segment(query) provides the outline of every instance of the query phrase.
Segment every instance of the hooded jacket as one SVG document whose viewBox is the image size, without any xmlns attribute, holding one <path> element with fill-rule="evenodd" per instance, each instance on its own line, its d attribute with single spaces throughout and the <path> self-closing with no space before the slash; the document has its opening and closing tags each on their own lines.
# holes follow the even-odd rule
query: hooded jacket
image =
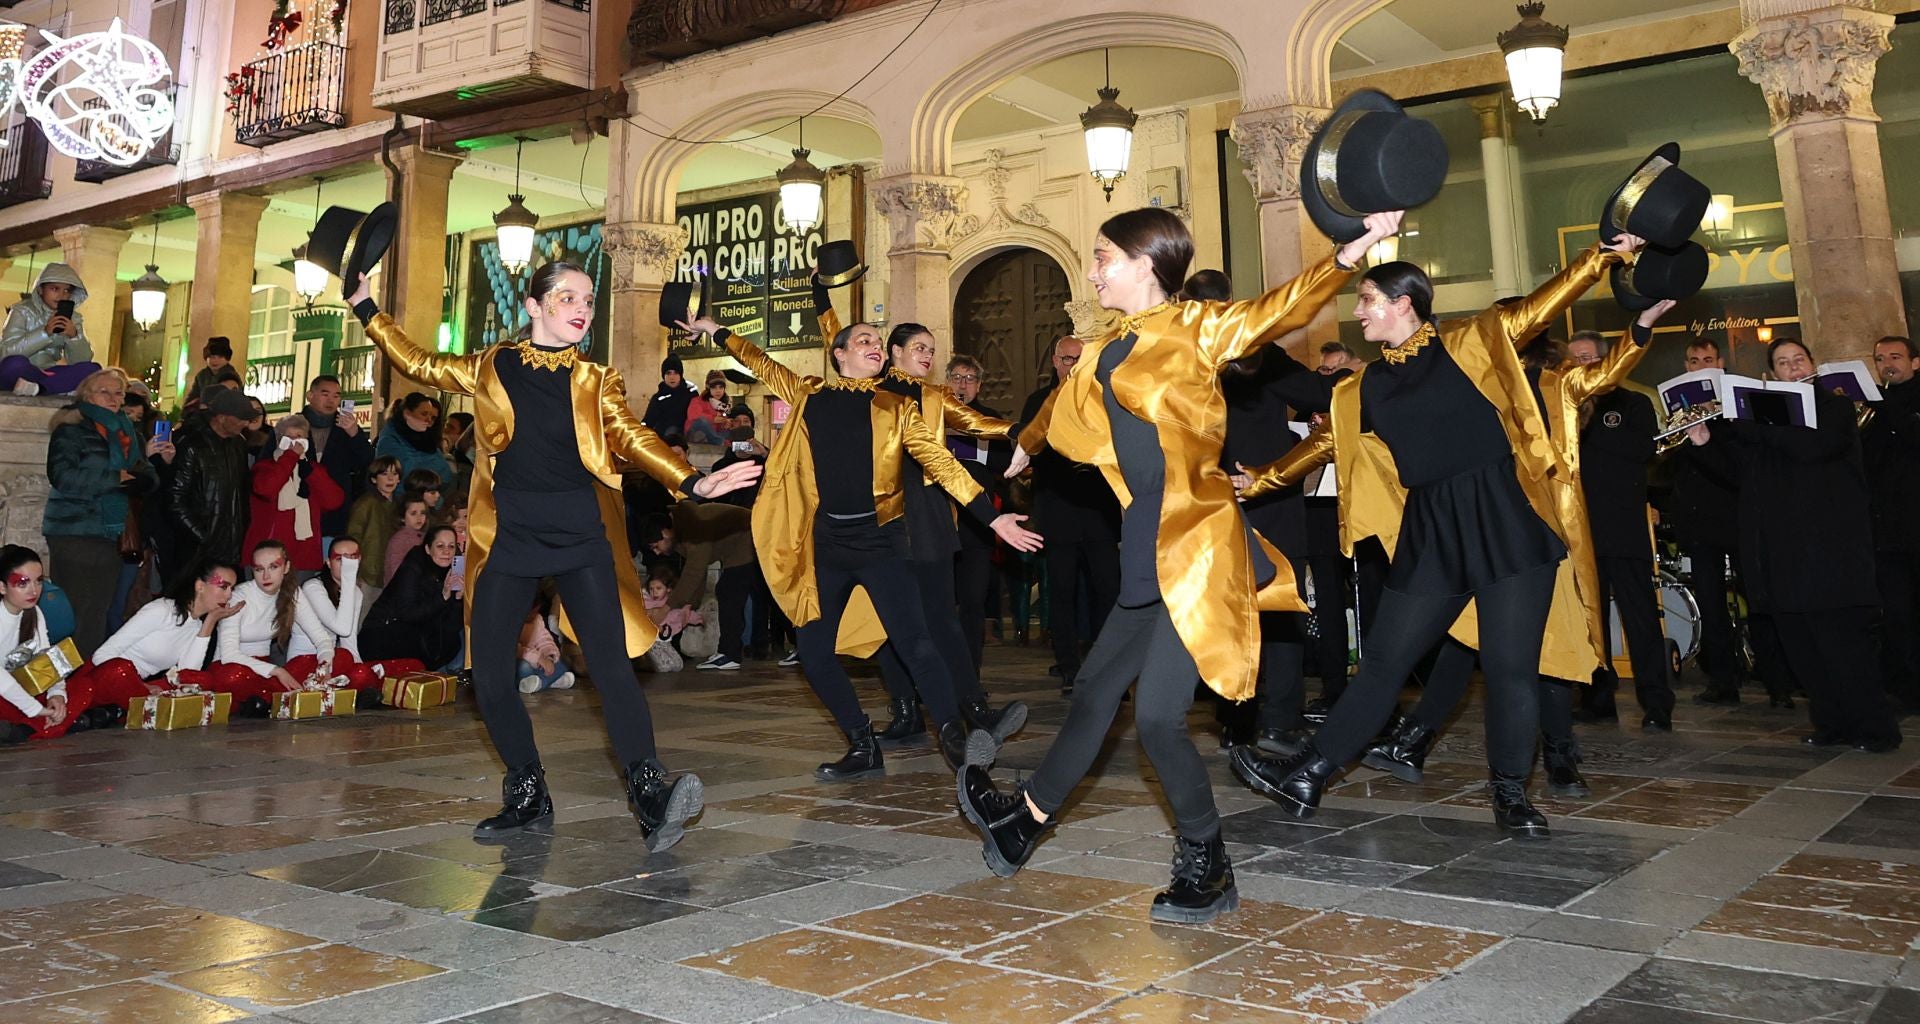
<svg viewBox="0 0 1920 1024">
<path fill-rule="evenodd" d="M 62 363 L 75 364 L 92 361 L 94 353 L 85 337 L 83 319 L 77 308 L 87 300 L 87 291 L 80 278 L 68 264 L 51 262 L 43 269 L 27 297 L 12 308 L 0 333 L 0 357 L 17 355 L 27 357 L 37 368 L 44 369 Z M 73 286 L 72 300 L 76 308 L 72 318 L 75 327 L 72 336 L 48 333 L 45 327 L 56 311 L 42 299 L 41 286 L 52 283 L 61 283 Z"/>
</svg>

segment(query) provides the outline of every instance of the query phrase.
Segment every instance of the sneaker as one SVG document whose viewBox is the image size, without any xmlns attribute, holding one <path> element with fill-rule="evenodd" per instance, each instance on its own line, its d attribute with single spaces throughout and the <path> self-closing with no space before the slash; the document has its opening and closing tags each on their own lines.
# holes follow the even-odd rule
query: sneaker
<svg viewBox="0 0 1920 1024">
<path fill-rule="evenodd" d="M 518 690 L 524 694 L 531 694 L 537 692 L 541 689 L 541 681 L 538 675 L 528 675 L 518 680 Z"/>
<path fill-rule="evenodd" d="M 795 667 L 800 664 L 800 657 L 797 649 L 789 652 L 779 660 L 778 666 L 784 668 Z"/>
<path fill-rule="evenodd" d="M 723 654 L 718 653 L 698 664 L 695 668 L 700 671 L 736 671 L 742 667 L 739 662 Z"/>
<path fill-rule="evenodd" d="M 13 390 L 13 394 L 21 396 L 34 396 L 40 393 L 40 385 L 34 382 L 22 379 L 16 381 Z"/>
<path fill-rule="evenodd" d="M 561 690 L 570 689 L 575 685 L 576 677 L 571 671 L 564 672 L 555 679 L 550 688 Z"/>
</svg>

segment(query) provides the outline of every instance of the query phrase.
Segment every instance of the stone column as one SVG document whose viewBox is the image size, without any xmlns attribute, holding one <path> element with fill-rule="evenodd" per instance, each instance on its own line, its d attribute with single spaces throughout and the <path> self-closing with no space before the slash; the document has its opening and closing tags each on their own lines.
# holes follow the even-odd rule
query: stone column
<svg viewBox="0 0 1920 1024">
<path fill-rule="evenodd" d="M 197 367 L 199 351 L 209 336 L 229 337 L 234 353 L 232 362 L 243 377 L 250 329 L 251 287 L 254 281 L 259 220 L 268 205 L 268 198 L 237 192 L 210 192 L 189 196 L 187 202 L 196 214 L 197 228 L 194 282 L 190 312 L 189 347 Z"/>
<path fill-rule="evenodd" d="M 1782 9 L 1805 5 L 1784 0 L 1742 0 L 1744 31 L 1728 46 L 1738 59 L 1740 73 L 1760 86 L 1769 107 L 1791 251 L 1801 331 L 1823 361 L 1871 357 L 1873 340 L 1883 335 L 1904 333 L 1904 317 L 1872 88 L 1877 60 L 1888 51 L 1893 17 L 1861 6 L 1843 5 L 1786 13 Z"/>
<path fill-rule="evenodd" d="M 668 330 L 659 326 L 658 310 L 663 285 L 673 279 L 678 261 L 687 244 L 687 233 L 676 224 L 631 221 L 606 224 L 602 244 L 611 262 L 611 281 L 608 362 L 624 376 L 630 396 L 638 396 L 640 414 L 659 377 L 659 365 L 668 352 Z"/>
<path fill-rule="evenodd" d="M 415 344 L 430 349 L 436 347 L 446 284 L 446 243 L 448 223 L 448 200 L 452 176 L 465 157 L 413 145 L 393 154 L 401 174 L 398 224 L 393 245 L 382 261 L 382 304 Z M 384 409 L 387 401 L 419 385 L 394 375 L 384 365 L 376 377 L 381 385 L 376 395 L 376 408 Z"/>
<path fill-rule="evenodd" d="M 1498 95 L 1471 99 L 1470 104 L 1479 121 L 1483 175 L 1490 240 L 1492 287 L 1495 298 L 1521 294 L 1529 290 L 1522 280 L 1516 240 L 1518 226 L 1515 217 L 1515 200 L 1509 162 L 1510 153 L 1503 113 L 1509 97 L 1503 92 Z"/>
<path fill-rule="evenodd" d="M 1300 200 L 1299 172 L 1304 151 L 1314 132 L 1331 111 L 1315 106 L 1291 105 L 1241 112 L 1229 131 L 1239 149 L 1239 157 L 1260 206 L 1263 284 L 1269 289 L 1284 283 L 1333 252 L 1332 242 L 1313 224 Z M 1337 336 L 1337 318 L 1334 304 L 1322 308 L 1307 328 L 1284 339 L 1282 343 L 1295 350 L 1311 341 L 1334 340 Z"/>
<path fill-rule="evenodd" d="M 116 308 L 116 279 L 121 250 L 132 235 L 129 231 L 92 225 L 75 225 L 55 230 L 54 235 L 62 250 L 62 261 L 71 266 L 83 282 L 88 295 L 88 302 L 77 310 L 83 318 L 84 335 L 94 351 L 94 361 L 104 366 L 118 365 L 118 312 Z"/>
<path fill-rule="evenodd" d="M 935 366 L 943 368 L 953 349 L 950 293 L 951 251 L 955 242 L 978 229 L 980 218 L 967 212 L 968 189 L 955 177 L 914 174 L 903 174 L 873 180 L 870 193 L 875 210 L 886 217 L 890 231 L 887 319 L 890 324 L 917 322 L 929 328 L 936 342 Z"/>
</svg>

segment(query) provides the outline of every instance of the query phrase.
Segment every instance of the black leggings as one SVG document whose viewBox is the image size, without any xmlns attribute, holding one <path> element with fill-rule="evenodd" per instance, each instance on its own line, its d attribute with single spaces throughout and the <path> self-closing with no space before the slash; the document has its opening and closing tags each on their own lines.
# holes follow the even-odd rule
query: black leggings
<svg viewBox="0 0 1920 1024">
<path fill-rule="evenodd" d="M 1557 567 L 1550 563 L 1487 585 L 1470 595 L 1418 595 L 1383 589 L 1377 627 L 1371 634 L 1358 673 L 1315 738 L 1317 750 L 1337 765 L 1351 764 L 1391 716 L 1401 687 L 1422 658 L 1443 636 L 1471 599 L 1477 604 L 1481 662 L 1488 688 L 1487 721 L 1489 766 L 1501 774 L 1524 776 L 1531 768 L 1538 709 L 1539 662 Z"/>
<path fill-rule="evenodd" d="M 848 736 L 870 724 L 848 675 L 835 652 L 837 635 L 849 599 L 856 586 L 864 586 L 889 639 L 887 646 L 893 649 L 918 689 L 930 715 L 939 723 L 959 720 L 953 678 L 928 629 L 920 593 L 906 559 L 880 553 L 865 564 L 853 566 L 816 565 L 815 574 L 821 609 L 820 617 L 798 628 L 798 654 L 810 686 Z"/>
<path fill-rule="evenodd" d="M 1476 652 L 1450 637 L 1442 640 L 1412 717 L 1429 731 L 1438 732 L 1455 707 L 1464 699 L 1477 658 Z M 1550 748 L 1568 750 L 1575 739 L 1572 727 L 1573 693 L 1569 682 L 1542 676 L 1538 684 L 1539 727 Z"/>
<path fill-rule="evenodd" d="M 555 577 L 557 591 L 586 660 L 586 669 L 600 697 L 608 734 L 620 763 L 624 766 L 657 756 L 651 714 L 629 659 L 620 594 L 611 561 L 570 571 Z M 531 723 L 515 678 L 520 631 L 537 592 L 540 578 L 510 575 L 490 567 L 475 580 L 470 637 L 470 653 L 476 698 L 491 739 L 507 767 L 517 769 L 539 760 Z"/>
<path fill-rule="evenodd" d="M 978 677 L 977 664 L 968 645 L 955 609 L 954 563 L 949 556 L 935 560 L 909 560 L 907 566 L 915 583 L 926 629 L 940 658 L 945 664 L 959 701 L 966 704 L 984 696 Z M 884 685 L 890 697 L 896 700 L 914 701 L 918 679 L 909 670 L 890 639 L 877 653 Z M 979 626 L 975 622 L 972 628 L 977 637 Z"/>
<path fill-rule="evenodd" d="M 1077 675 L 1068 718 L 1028 784 L 1028 793 L 1038 807 L 1050 816 L 1056 813 L 1096 760 L 1127 689 L 1138 679 L 1134 709 L 1136 731 L 1172 808 L 1180 835 L 1190 840 L 1207 841 L 1219 834 L 1220 823 L 1207 768 L 1190 738 L 1187 718 L 1199 679 L 1198 669 L 1176 630 L 1163 601 L 1141 608 L 1114 607 Z"/>
</svg>

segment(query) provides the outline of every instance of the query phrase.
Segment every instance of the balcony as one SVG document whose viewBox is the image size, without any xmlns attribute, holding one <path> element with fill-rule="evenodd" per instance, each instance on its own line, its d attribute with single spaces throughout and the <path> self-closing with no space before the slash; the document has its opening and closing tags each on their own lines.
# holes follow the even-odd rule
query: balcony
<svg viewBox="0 0 1920 1024">
<path fill-rule="evenodd" d="M 39 127 L 33 121 L 23 120 L 0 132 L 0 142 L 5 146 L 0 151 L 0 209 L 51 196 L 53 182 L 47 176 L 48 142 Z"/>
<path fill-rule="evenodd" d="M 269 414 L 290 412 L 294 389 L 295 355 L 249 358 L 244 371 L 244 393 L 259 399 Z"/>
<path fill-rule="evenodd" d="M 180 155 L 180 147 L 174 143 L 172 131 L 168 131 L 138 160 L 129 166 L 102 160 L 81 159 L 76 161 L 74 180 L 89 183 L 101 183 L 150 168 L 177 165 Z M 105 99 L 88 99 L 83 105 L 91 110 L 107 106 Z M 176 98 L 174 92 L 169 91 L 169 102 Z"/>
<path fill-rule="evenodd" d="M 259 148 L 292 138 L 345 126 L 344 94 L 347 70 L 346 47 L 329 43 L 312 42 L 294 46 L 243 66 L 228 89 L 235 106 L 236 142 Z"/>
<path fill-rule="evenodd" d="M 709 3 L 696 0 L 635 0 L 628 24 L 628 40 L 635 65 L 675 60 L 883 5 L 895 0 L 762 0 L 752 3 Z"/>
<path fill-rule="evenodd" d="M 592 87 L 593 21 L 588 0 L 386 0 L 372 99 L 374 105 L 394 112 L 439 119 L 480 112 L 529 100 L 586 91 Z"/>
</svg>

